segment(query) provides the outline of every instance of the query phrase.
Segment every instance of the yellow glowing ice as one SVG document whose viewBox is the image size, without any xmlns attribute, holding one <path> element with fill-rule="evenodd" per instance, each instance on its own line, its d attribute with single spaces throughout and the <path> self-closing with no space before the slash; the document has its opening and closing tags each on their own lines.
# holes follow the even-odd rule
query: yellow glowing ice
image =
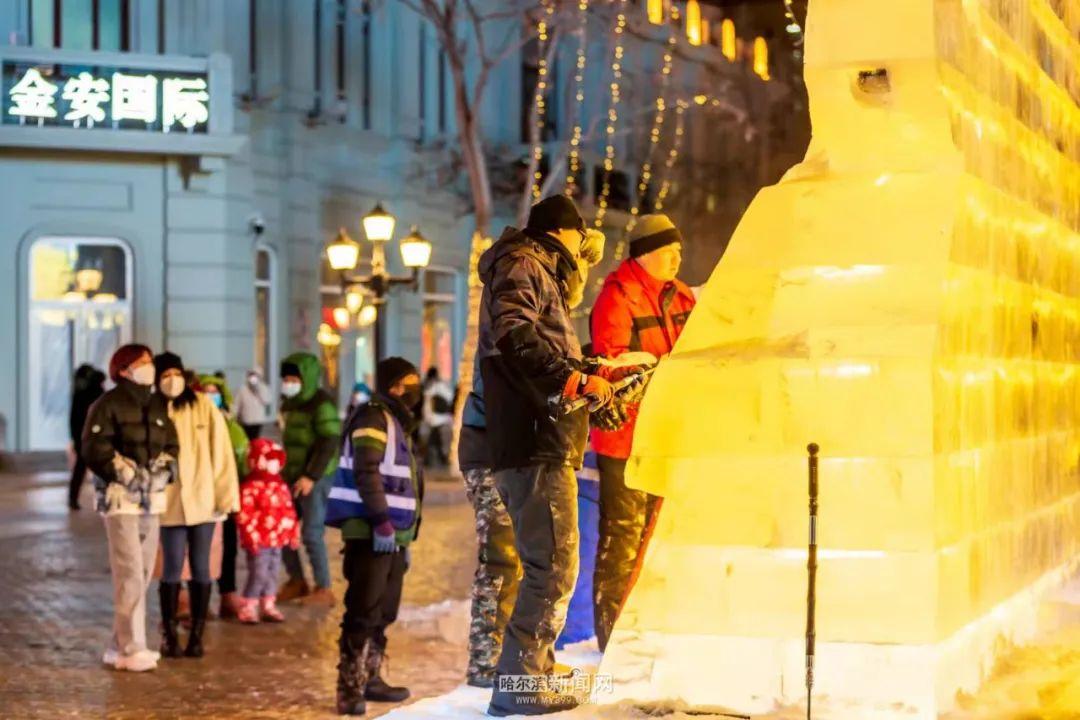
<svg viewBox="0 0 1080 720">
<path fill-rule="evenodd" d="M 667 498 L 642 574 L 618 624 L 603 667 L 614 674 L 620 697 L 676 696 L 754 711 L 804 699 L 801 638 L 805 613 L 806 444 L 822 446 L 818 623 L 820 692 L 829 699 L 821 717 L 933 717 L 983 678 L 1004 638 L 1021 639 L 1032 625 L 1033 598 L 1080 561 L 1080 0 L 810 0 L 806 63 L 814 136 L 805 161 L 754 199 L 670 359 L 657 371 L 644 404 L 628 473 L 631 484 Z"/>
</svg>

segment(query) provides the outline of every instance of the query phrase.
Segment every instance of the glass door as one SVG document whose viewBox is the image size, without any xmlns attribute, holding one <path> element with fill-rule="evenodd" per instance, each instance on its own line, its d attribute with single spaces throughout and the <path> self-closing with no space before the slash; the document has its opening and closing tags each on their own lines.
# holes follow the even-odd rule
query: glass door
<svg viewBox="0 0 1080 720">
<path fill-rule="evenodd" d="M 100 238 L 46 237 L 35 241 L 30 254 L 30 294 L 28 326 L 29 446 L 31 450 L 56 450 L 64 448 L 69 439 L 68 415 L 70 407 L 72 375 L 81 364 L 89 364 L 105 372 L 114 349 L 131 340 L 131 270 L 130 253 L 120 240 Z"/>
</svg>

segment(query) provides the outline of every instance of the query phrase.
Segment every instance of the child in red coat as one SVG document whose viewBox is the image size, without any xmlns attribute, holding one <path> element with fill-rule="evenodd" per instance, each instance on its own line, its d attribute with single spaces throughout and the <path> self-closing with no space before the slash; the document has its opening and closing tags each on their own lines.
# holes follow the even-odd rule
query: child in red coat
<svg viewBox="0 0 1080 720">
<path fill-rule="evenodd" d="M 277 585 L 283 547 L 297 548 L 299 544 L 299 522 L 288 487 L 280 474 L 286 459 L 284 448 L 276 442 L 261 438 L 251 442 L 247 459 L 249 472 L 242 482 L 240 492 L 240 509 L 237 519 L 240 544 L 248 556 L 248 576 L 238 617 L 243 623 L 257 623 L 260 619 L 273 622 L 282 622 L 284 617 L 276 606 Z"/>
</svg>

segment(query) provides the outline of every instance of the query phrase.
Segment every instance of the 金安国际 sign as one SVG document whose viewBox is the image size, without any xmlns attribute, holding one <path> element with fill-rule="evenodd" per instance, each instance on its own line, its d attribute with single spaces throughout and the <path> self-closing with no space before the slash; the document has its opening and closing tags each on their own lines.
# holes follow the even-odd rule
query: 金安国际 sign
<svg viewBox="0 0 1080 720">
<path fill-rule="evenodd" d="M 210 115 L 210 97 L 207 73 L 150 71 L 62 64 L 35 64 L 5 60 L 3 66 L 2 123 L 6 125 L 45 126 L 167 133 L 171 132 L 206 133 Z"/>
</svg>

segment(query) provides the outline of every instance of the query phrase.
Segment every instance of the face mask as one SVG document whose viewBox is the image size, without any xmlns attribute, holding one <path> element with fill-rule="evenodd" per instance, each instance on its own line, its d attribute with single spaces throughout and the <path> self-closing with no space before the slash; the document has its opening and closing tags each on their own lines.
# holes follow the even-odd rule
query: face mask
<svg viewBox="0 0 1080 720">
<path fill-rule="evenodd" d="M 168 398 L 173 399 L 179 396 L 183 391 L 185 387 L 185 382 L 183 377 L 176 376 L 173 376 L 162 379 L 160 384 L 162 393 Z"/>
<path fill-rule="evenodd" d="M 580 306 L 583 301 L 584 297 L 589 266 L 582 261 L 579 261 L 578 268 L 568 276 L 566 283 L 566 300 L 568 307 L 573 308 Z"/>
<path fill-rule="evenodd" d="M 156 372 L 154 367 L 151 363 L 147 363 L 131 371 L 130 378 L 134 383 L 144 386 L 150 386 L 154 384 Z"/>
<path fill-rule="evenodd" d="M 289 398 L 297 396 L 301 391 L 302 387 L 302 383 L 296 382 L 286 382 L 281 384 L 281 392 L 284 397 Z"/>
<path fill-rule="evenodd" d="M 408 408 L 413 409 L 420 404 L 423 397 L 420 384 L 408 385 L 404 386 L 404 390 L 401 396 L 402 403 Z"/>
<path fill-rule="evenodd" d="M 208 396 L 216 408 L 222 408 L 223 404 L 223 396 L 219 393 L 209 393 Z"/>
</svg>

